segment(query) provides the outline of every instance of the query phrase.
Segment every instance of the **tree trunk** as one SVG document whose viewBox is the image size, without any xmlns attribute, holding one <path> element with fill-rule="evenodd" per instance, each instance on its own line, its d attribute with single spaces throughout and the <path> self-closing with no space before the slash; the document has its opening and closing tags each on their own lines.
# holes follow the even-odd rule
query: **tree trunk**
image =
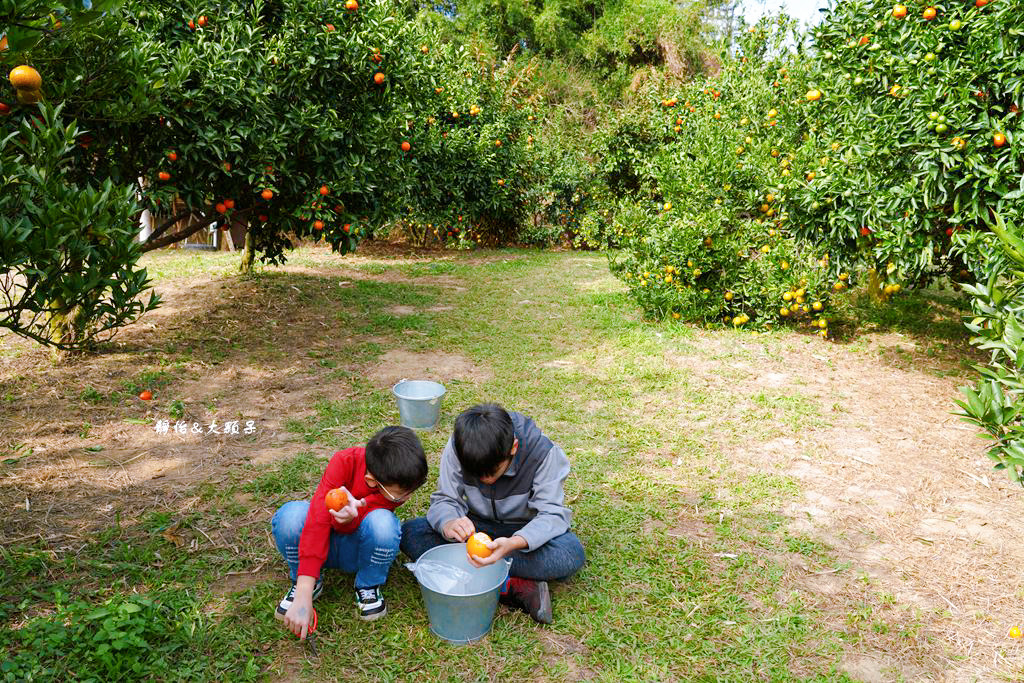
<svg viewBox="0 0 1024 683">
<path fill-rule="evenodd" d="M 255 257 L 254 240 L 251 230 L 247 230 L 245 236 L 245 242 L 244 249 L 240 266 L 240 272 L 246 276 L 251 275 Z"/>
<path fill-rule="evenodd" d="M 875 302 L 881 301 L 887 298 L 883 291 L 882 279 L 876 269 L 870 269 L 869 274 L 868 293 Z"/>
</svg>

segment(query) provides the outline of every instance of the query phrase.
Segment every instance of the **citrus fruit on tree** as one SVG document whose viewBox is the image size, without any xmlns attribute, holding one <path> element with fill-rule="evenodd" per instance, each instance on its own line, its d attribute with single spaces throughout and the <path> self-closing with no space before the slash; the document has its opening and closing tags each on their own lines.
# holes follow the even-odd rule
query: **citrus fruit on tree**
<svg viewBox="0 0 1024 683">
<path fill-rule="evenodd" d="M 9 75 L 9 79 L 11 83 L 16 89 L 34 91 L 40 89 L 42 82 L 40 74 L 33 67 L 24 65 L 13 68 Z"/>
</svg>

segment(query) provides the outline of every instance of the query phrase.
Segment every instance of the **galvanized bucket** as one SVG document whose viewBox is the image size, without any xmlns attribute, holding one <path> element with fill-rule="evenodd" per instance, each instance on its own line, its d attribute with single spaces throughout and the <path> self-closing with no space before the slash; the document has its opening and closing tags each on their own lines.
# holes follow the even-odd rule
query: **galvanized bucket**
<svg viewBox="0 0 1024 683">
<path fill-rule="evenodd" d="M 482 568 L 476 568 L 469 564 L 465 543 L 446 543 L 426 551 L 416 562 L 404 565 L 417 577 L 427 610 L 431 632 L 450 643 L 461 645 L 470 644 L 483 638 L 490 630 L 496 610 L 500 591 L 508 575 L 511 559 L 507 558 Z M 428 570 L 439 565 L 448 566 L 458 578 L 438 578 Z"/>
<path fill-rule="evenodd" d="M 402 425 L 413 429 L 429 430 L 435 428 L 440 418 L 442 398 L 446 392 L 445 387 L 440 383 L 424 380 L 409 380 L 403 379 L 394 386 L 392 391 L 396 401 Z"/>
</svg>

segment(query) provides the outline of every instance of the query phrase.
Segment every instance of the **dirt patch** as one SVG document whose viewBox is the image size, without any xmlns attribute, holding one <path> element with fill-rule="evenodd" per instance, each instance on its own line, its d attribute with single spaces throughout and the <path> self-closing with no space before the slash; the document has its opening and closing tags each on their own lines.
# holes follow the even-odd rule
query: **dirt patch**
<svg viewBox="0 0 1024 683">
<path fill-rule="evenodd" d="M 560 658 L 567 667 L 558 680 L 569 682 L 595 680 L 599 678 L 597 673 L 582 662 L 589 655 L 590 649 L 571 634 L 557 633 L 547 629 L 542 629 L 537 631 L 539 639 L 546 656 Z M 538 673 L 532 680 L 539 681 L 549 680 Z"/>
<path fill-rule="evenodd" d="M 786 580 L 817 606 L 836 630 L 857 631 L 848 645 L 842 668 L 858 680 L 986 680 L 1024 672 L 1024 653 L 1006 638 L 1009 628 L 1019 623 L 1024 581 L 1014 568 L 1024 563 L 1024 551 L 1016 541 L 1024 534 L 1024 496 L 1018 487 L 993 470 L 974 431 L 951 414 L 960 385 L 967 383 L 956 360 L 926 355 L 924 346 L 890 334 L 863 338 L 860 352 L 820 340 L 769 342 L 755 347 L 731 337 L 709 340 L 706 352 L 669 354 L 669 363 L 693 376 L 696 386 L 753 394 L 766 388 L 781 396 L 794 391 L 813 403 L 829 424 L 792 431 L 779 424 L 784 435 L 755 445 L 720 442 L 724 457 L 740 472 L 777 472 L 800 483 L 801 494 L 781 511 L 791 518 L 790 532 L 820 539 L 850 568 L 826 575 L 793 568 Z"/>
<path fill-rule="evenodd" d="M 488 368 L 478 366 L 464 356 L 441 351 L 415 352 L 404 350 L 392 350 L 384 353 L 376 365 L 368 370 L 367 376 L 377 387 L 390 387 L 402 379 L 420 379 L 437 381 L 442 383 L 454 381 L 467 382 L 478 384 L 491 380 L 494 373 Z"/>
</svg>

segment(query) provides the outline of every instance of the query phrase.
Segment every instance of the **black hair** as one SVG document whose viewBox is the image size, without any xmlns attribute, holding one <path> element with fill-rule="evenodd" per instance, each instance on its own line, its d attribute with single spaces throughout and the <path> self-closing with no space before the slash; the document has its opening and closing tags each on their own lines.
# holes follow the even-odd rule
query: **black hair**
<svg viewBox="0 0 1024 683">
<path fill-rule="evenodd" d="M 515 438 L 513 422 L 507 411 L 497 403 L 488 403 L 475 405 L 465 410 L 456 418 L 453 439 L 453 444 L 456 455 L 465 473 L 476 478 L 491 476 L 504 461 L 508 460 Z"/>
<path fill-rule="evenodd" d="M 400 426 L 384 427 L 370 438 L 365 448 L 366 470 L 380 483 L 386 486 L 394 485 L 406 491 L 413 491 L 424 483 L 428 475 L 428 466 L 424 450 L 418 437 L 410 428 Z"/>
</svg>

